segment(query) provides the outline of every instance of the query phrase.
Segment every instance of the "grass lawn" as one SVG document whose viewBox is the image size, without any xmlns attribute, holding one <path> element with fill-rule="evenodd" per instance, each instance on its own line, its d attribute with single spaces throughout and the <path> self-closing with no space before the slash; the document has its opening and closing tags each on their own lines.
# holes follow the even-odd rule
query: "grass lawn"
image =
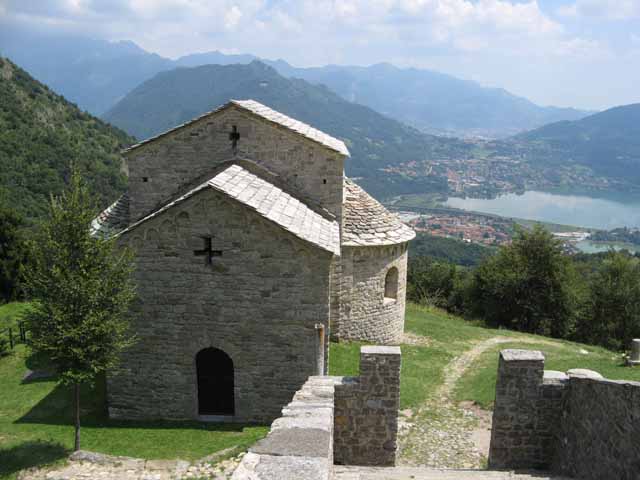
<svg viewBox="0 0 640 480">
<path fill-rule="evenodd" d="M 510 343 L 502 344 L 485 352 L 458 382 L 455 394 L 456 400 L 471 400 L 488 409 L 493 402 L 499 350 L 507 348 L 542 350 L 546 356 L 545 369 L 565 371 L 571 368 L 587 368 L 595 370 L 609 378 L 616 379 L 640 380 L 640 368 L 621 367 L 620 355 L 601 348 L 506 330 L 490 329 L 434 309 L 408 304 L 404 331 L 428 339 L 428 346 L 402 345 L 401 408 L 413 408 L 424 402 L 442 382 L 445 366 L 452 360 L 477 342 L 498 336 L 506 336 L 522 340 L 529 343 Z M 332 343 L 329 363 L 331 375 L 358 375 L 360 343 Z M 549 346 L 549 341 L 555 342 L 558 346 Z M 590 352 L 586 355 L 580 353 L 581 349 Z"/>
<path fill-rule="evenodd" d="M 405 331 L 426 339 L 427 345 L 402 345 L 401 408 L 413 408 L 423 403 L 426 398 L 433 393 L 443 380 L 444 368 L 451 360 L 469 348 L 475 342 L 501 335 L 520 336 L 525 335 L 508 331 L 484 328 L 438 310 L 421 307 L 408 303 L 406 312 Z M 358 375 L 359 367 L 359 352 L 361 343 L 332 343 L 329 359 L 330 375 Z"/>
<path fill-rule="evenodd" d="M 495 388 L 499 354 L 500 350 L 508 348 L 516 348 L 542 351 L 545 356 L 545 369 L 565 372 L 573 368 L 585 368 L 597 371 L 605 377 L 611 379 L 640 381 L 640 368 L 630 368 L 623 365 L 620 355 L 602 348 L 567 342 L 558 342 L 557 346 L 546 343 L 536 344 L 525 344 L 513 343 L 503 344 L 485 351 L 479 358 L 473 369 L 467 370 L 457 385 L 455 396 L 456 400 L 461 401 L 467 400 L 475 402 L 484 409 L 491 409 L 495 398 Z"/>
<path fill-rule="evenodd" d="M 71 391 L 52 380 L 36 380 L 23 382 L 23 378 L 28 369 L 36 369 L 39 364 L 24 345 L 19 345 L 12 355 L 0 358 L 0 479 L 12 479 L 23 468 L 62 461 L 70 452 L 73 444 L 73 431 L 71 401 Z M 93 389 L 86 388 L 82 394 L 82 419 L 81 440 L 83 449 L 115 455 L 120 455 L 152 459 L 166 459 L 179 458 L 187 460 L 194 460 L 220 450 L 232 447 L 244 448 L 252 444 L 267 433 L 268 428 L 264 426 L 250 426 L 231 424 L 206 424 L 195 422 L 160 422 L 150 423 L 111 421 L 105 416 L 104 389 L 102 384 Z M 0 310 L 0 316 L 10 310 L 19 311 L 23 306 L 3 306 Z"/>
</svg>

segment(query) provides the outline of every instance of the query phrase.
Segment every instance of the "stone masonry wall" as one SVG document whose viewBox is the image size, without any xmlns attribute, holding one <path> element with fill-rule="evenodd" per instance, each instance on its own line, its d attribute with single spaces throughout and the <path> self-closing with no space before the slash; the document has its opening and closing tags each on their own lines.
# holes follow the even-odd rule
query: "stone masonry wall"
<svg viewBox="0 0 640 480">
<path fill-rule="evenodd" d="M 215 191 L 206 190 L 140 225 L 119 239 L 136 251 L 136 278 L 139 300 L 133 310 L 132 326 L 138 342 L 123 354 L 121 368 L 108 378 L 109 415 L 116 418 L 173 419 L 197 418 L 198 413 L 195 357 L 199 350 L 208 347 L 219 348 L 230 356 L 234 364 L 235 421 L 271 421 L 297 389 L 318 370 L 316 324 L 324 324 L 324 330 L 328 336 L 330 254 L 313 247 Z M 192 252 L 203 248 L 203 236 L 212 236 L 212 249 L 222 251 L 222 256 L 214 257 L 212 266 Z"/>
<path fill-rule="evenodd" d="M 236 107 L 231 107 L 135 149 L 125 155 L 129 174 L 130 215 L 133 221 L 148 213 L 161 202 L 165 201 L 180 187 L 209 172 L 221 163 L 235 157 L 229 137 L 233 125 L 237 126 L 240 136 L 237 146 L 237 156 L 256 162 L 268 170 L 279 175 L 288 184 L 324 207 L 340 220 L 342 210 L 344 157 L 333 151 L 282 127 L 256 117 Z"/>
<path fill-rule="evenodd" d="M 560 449 L 553 469 L 568 476 L 588 480 L 595 479 L 640 480 L 640 383 L 588 378 L 571 377 L 567 387 L 562 415 Z"/>
<path fill-rule="evenodd" d="M 339 315 L 332 315 L 338 321 L 332 325 L 334 340 L 360 340 L 384 344 L 400 344 L 404 328 L 406 293 L 407 258 L 408 243 L 396 245 L 379 247 L 343 247 L 339 267 L 341 275 L 334 284 L 339 291 L 331 296 L 339 298 Z M 385 299 L 385 278 L 388 271 L 394 267 L 398 269 L 398 283 L 397 300 Z"/>
<path fill-rule="evenodd" d="M 546 386 L 544 380 L 544 357 L 541 352 L 522 350 L 503 350 L 500 355 L 496 388 L 496 398 L 494 406 L 489 464 L 491 468 L 526 468 L 545 469 L 550 467 L 554 455 L 556 439 L 555 428 L 559 419 L 559 408 L 562 393 L 561 385 L 550 378 Z"/>
<path fill-rule="evenodd" d="M 282 416 L 274 421 L 267 437 L 255 444 L 243 458 L 231 480 L 328 480 L 333 478 L 333 464 L 362 465 L 395 465 L 399 397 L 400 347 L 361 347 L 360 377 L 343 377 L 311 376 L 299 391 L 295 393 L 291 402 L 282 409 Z"/>
<path fill-rule="evenodd" d="M 391 466 L 395 465 L 396 458 L 400 383 L 401 355 L 400 347 L 384 347 L 370 346 L 361 348 L 360 363 L 360 377 L 345 377 L 341 383 L 335 386 L 334 439 L 334 460 L 335 464 Z"/>
<path fill-rule="evenodd" d="M 543 370 L 544 358 L 541 352 L 521 350 L 503 350 L 500 355 L 489 462 L 490 468 L 532 468 L 549 469 L 565 475 L 586 480 L 608 479 L 625 480 L 640 480 L 640 382 L 608 381 L 595 372 L 571 369 L 567 374 Z"/>
<path fill-rule="evenodd" d="M 273 422 L 268 436 L 251 447 L 232 476 L 232 480 L 285 480 L 289 479 L 328 480 L 332 477 L 333 459 L 333 433 L 334 387 L 343 377 L 312 376 L 294 396 L 292 401 L 282 409 L 282 416 Z"/>
</svg>

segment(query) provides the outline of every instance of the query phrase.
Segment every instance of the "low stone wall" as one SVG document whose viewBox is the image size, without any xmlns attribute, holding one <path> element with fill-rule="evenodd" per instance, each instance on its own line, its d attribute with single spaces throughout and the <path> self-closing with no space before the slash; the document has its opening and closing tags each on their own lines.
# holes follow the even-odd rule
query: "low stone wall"
<svg viewBox="0 0 640 480">
<path fill-rule="evenodd" d="M 549 469 L 581 479 L 594 479 L 613 478 L 621 480 L 639 480 L 640 472 L 640 383 L 612 381 L 602 378 L 598 373 L 585 370 L 571 370 L 565 374 L 561 372 L 544 371 L 544 357 L 540 351 L 504 350 L 500 354 L 489 461 L 490 468 L 518 469 Z"/>
<path fill-rule="evenodd" d="M 294 396 L 292 401 L 282 409 L 282 416 L 273 422 L 268 436 L 251 447 L 234 473 L 232 480 L 284 480 L 288 479 L 329 480 L 332 476 L 334 461 L 344 464 L 395 465 L 399 397 L 400 347 L 362 347 L 360 361 L 361 377 L 344 377 L 312 376 Z"/>
<path fill-rule="evenodd" d="M 334 447 L 334 463 L 344 465 L 373 465 L 384 466 L 395 465 L 396 458 L 400 383 L 401 353 L 399 347 L 378 347 L 371 346 L 361 348 L 359 377 L 345 377 L 335 388 Z"/>
<path fill-rule="evenodd" d="M 597 479 L 636 480 L 640 479 L 640 383 L 572 376 L 567 386 L 560 429 L 562 433 L 560 440 L 560 449 L 554 465 L 554 469 L 567 475 L 583 479 Z"/>
<path fill-rule="evenodd" d="M 233 480 L 278 480 L 303 478 L 307 480 L 328 480 L 331 476 L 333 461 L 333 430 L 334 386 L 342 381 L 342 377 L 332 377 L 312 376 L 294 396 L 292 401 L 282 411 L 283 416 L 273 422 L 268 436 L 251 447 L 232 476 Z"/>
</svg>

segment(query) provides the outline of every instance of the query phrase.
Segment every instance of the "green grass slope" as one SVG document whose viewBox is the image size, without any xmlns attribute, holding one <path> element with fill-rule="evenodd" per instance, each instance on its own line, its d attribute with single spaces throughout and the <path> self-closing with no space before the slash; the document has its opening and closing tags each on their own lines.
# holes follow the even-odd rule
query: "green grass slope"
<svg viewBox="0 0 640 480">
<path fill-rule="evenodd" d="M 105 206 L 124 190 L 126 178 L 123 172 L 119 152 L 125 146 L 135 140 L 123 132 L 80 110 L 7 59 L 0 57 L 0 200 L 30 219 L 37 219 L 45 212 L 50 195 L 59 193 L 69 172 L 70 162 L 75 162 L 84 172 L 100 206 Z"/>
<path fill-rule="evenodd" d="M 431 398 L 443 381 L 446 367 L 454 359 L 480 342 L 496 337 L 509 337 L 515 340 L 485 351 L 458 382 L 455 394 L 457 400 L 469 400 L 489 409 L 493 401 L 498 352 L 502 348 L 540 349 L 546 354 L 546 369 L 565 370 L 578 367 L 591 368 L 610 378 L 640 380 L 640 369 L 621 367 L 620 356 L 604 349 L 505 330 L 490 329 L 434 309 L 425 308 L 409 304 L 405 321 L 406 343 L 402 345 L 401 407 L 414 409 Z M 24 345 L 19 345 L 11 355 L 0 358 L 0 479 L 14 479 L 20 469 L 63 461 L 72 446 L 73 428 L 70 390 L 57 385 L 54 379 L 22 380 L 28 371 L 42 369 L 42 362 L 33 356 Z M 232 447 L 245 448 L 266 434 L 268 427 L 225 424 L 205 424 L 194 422 L 126 422 L 109 420 L 105 415 L 104 384 L 100 382 L 95 389 L 84 389 L 82 396 L 82 445 L 84 449 L 110 454 L 155 459 L 183 458 L 189 460 L 197 459 L 216 451 Z M 330 375 L 358 375 L 360 343 L 332 343 L 330 349 Z M 27 304 L 8 304 L 0 307 L 0 327 L 15 323 Z"/>
</svg>

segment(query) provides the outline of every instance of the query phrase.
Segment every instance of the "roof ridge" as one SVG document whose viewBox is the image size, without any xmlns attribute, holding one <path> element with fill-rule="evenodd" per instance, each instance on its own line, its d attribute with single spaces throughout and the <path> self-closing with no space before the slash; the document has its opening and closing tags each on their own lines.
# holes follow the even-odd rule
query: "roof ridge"
<svg viewBox="0 0 640 480">
<path fill-rule="evenodd" d="M 285 128 L 292 132 L 339 153 L 344 156 L 350 156 L 348 149 L 343 141 L 336 138 L 312 126 L 271 108 L 253 99 L 241 100 L 232 99 L 225 103 L 188 121 L 139 142 L 123 150 L 121 154 L 126 154 L 140 147 L 151 143 L 159 139 L 193 124 L 209 116 L 219 112 L 232 106 L 240 108 L 244 111 Z"/>
</svg>

